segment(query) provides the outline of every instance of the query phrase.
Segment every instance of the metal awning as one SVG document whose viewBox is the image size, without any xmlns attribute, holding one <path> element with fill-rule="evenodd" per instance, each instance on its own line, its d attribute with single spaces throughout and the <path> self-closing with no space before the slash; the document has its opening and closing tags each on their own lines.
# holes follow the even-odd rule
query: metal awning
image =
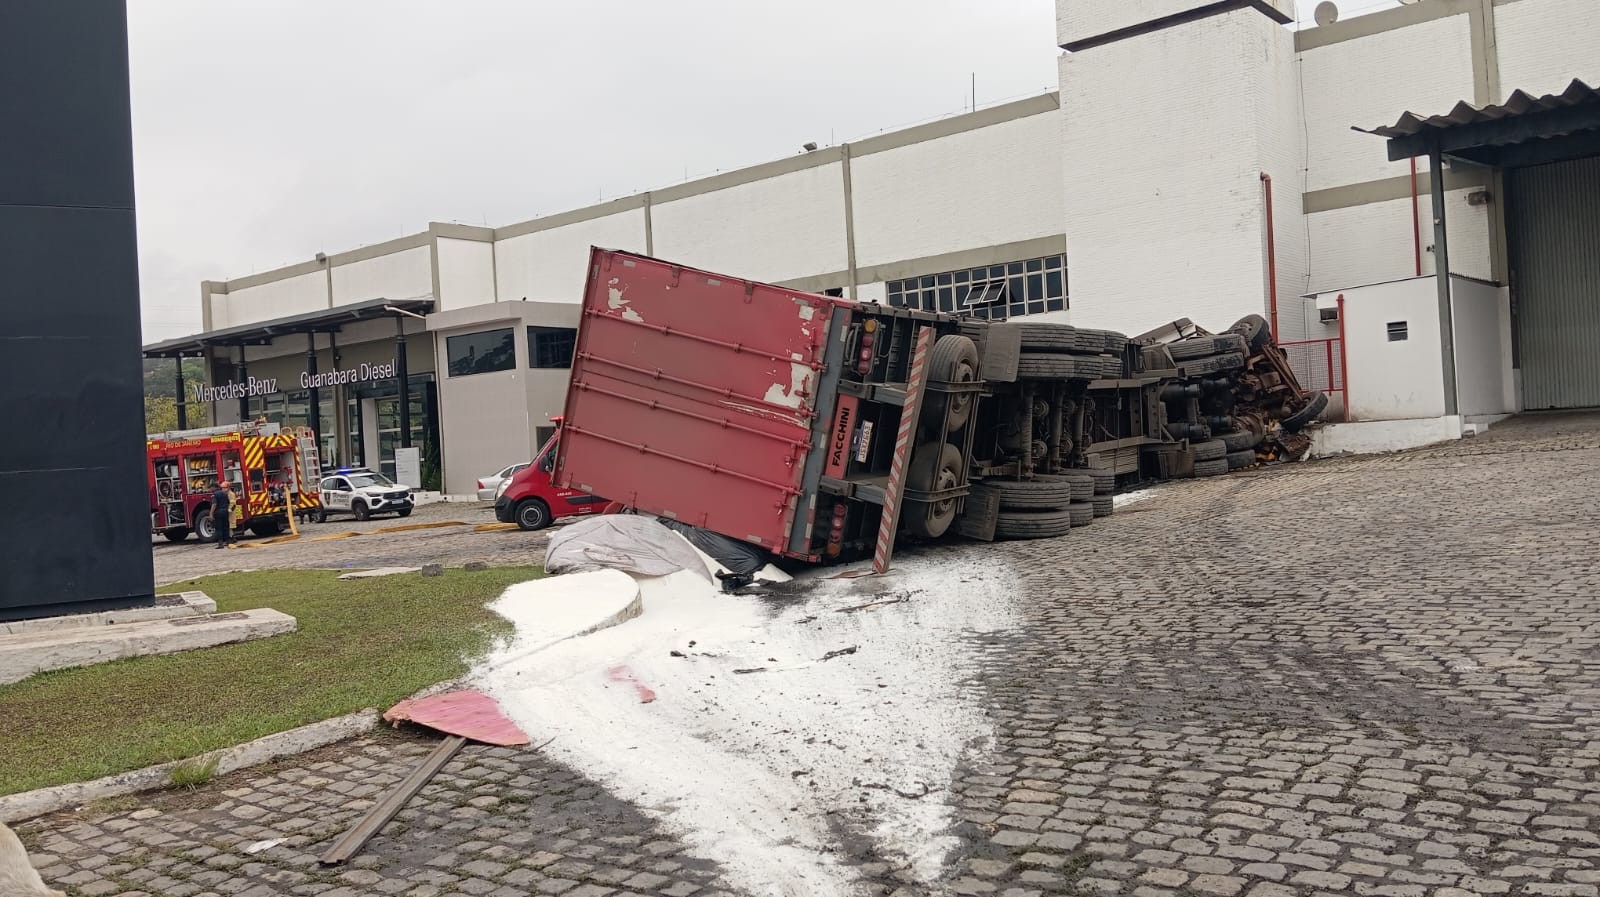
<svg viewBox="0 0 1600 897">
<path fill-rule="evenodd" d="M 1425 116 L 1406 111 L 1393 126 L 1357 130 L 1388 138 L 1388 155 L 1391 162 L 1436 152 L 1470 162 L 1497 167 L 1520 167 L 1600 154 L 1600 91 L 1576 79 L 1563 92 L 1536 97 L 1518 89 L 1503 104 L 1478 107 L 1462 101 L 1445 115 Z"/>
<path fill-rule="evenodd" d="M 276 337 L 293 334 L 336 332 L 344 325 L 361 321 L 407 314 L 425 315 L 432 312 L 436 304 L 433 298 L 392 299 L 381 298 L 234 327 L 164 341 L 144 346 L 142 351 L 145 358 L 166 358 L 200 354 L 207 348 L 223 346 L 267 345 Z"/>
</svg>

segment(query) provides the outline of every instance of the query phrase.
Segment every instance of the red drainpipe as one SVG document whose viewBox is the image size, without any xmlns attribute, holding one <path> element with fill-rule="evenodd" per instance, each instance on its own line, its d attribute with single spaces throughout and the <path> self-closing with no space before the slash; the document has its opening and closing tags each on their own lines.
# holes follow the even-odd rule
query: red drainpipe
<svg viewBox="0 0 1600 897">
<path fill-rule="evenodd" d="M 1269 287 L 1269 309 L 1270 329 L 1274 339 L 1278 339 L 1278 293 L 1276 279 L 1276 269 L 1272 178 L 1267 172 L 1261 172 L 1260 178 L 1264 186 L 1265 193 Z"/>
<path fill-rule="evenodd" d="M 1420 277 L 1423 273 L 1418 180 L 1417 158 L 1413 156 L 1410 161 L 1411 195 L 1413 218 L 1413 227 L 1415 266 L 1415 275 Z"/>
</svg>

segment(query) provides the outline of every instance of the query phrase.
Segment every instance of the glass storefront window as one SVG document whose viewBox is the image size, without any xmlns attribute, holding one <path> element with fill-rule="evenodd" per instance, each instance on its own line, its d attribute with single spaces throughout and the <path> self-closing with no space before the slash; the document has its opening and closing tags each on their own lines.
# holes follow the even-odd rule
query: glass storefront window
<svg viewBox="0 0 1600 897">
<path fill-rule="evenodd" d="M 565 369 L 571 367 L 576 342 L 576 329 L 538 326 L 529 326 L 527 330 L 529 350 L 529 367 L 537 369 Z"/>
</svg>

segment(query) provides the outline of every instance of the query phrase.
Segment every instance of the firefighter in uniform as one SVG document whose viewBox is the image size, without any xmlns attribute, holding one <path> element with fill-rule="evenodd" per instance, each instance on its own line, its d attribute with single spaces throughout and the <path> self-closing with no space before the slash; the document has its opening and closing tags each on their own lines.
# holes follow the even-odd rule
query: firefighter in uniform
<svg viewBox="0 0 1600 897">
<path fill-rule="evenodd" d="M 212 496 L 211 514 L 216 535 L 216 549 L 223 549 L 229 545 L 231 538 L 230 526 L 232 517 L 232 507 L 234 499 L 229 482 L 220 479 L 218 485 Z"/>
</svg>

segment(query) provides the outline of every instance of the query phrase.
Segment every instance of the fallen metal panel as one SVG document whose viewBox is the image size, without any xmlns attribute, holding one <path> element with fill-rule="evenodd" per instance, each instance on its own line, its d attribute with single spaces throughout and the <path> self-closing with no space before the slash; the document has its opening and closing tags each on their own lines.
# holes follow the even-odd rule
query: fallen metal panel
<svg viewBox="0 0 1600 897">
<path fill-rule="evenodd" d="M 459 736 L 448 736 L 398 785 L 380 802 L 372 807 L 362 819 L 324 853 L 318 861 L 323 865 L 340 865 L 357 855 L 370 839 L 376 835 L 463 747 L 466 740 Z"/>
</svg>

